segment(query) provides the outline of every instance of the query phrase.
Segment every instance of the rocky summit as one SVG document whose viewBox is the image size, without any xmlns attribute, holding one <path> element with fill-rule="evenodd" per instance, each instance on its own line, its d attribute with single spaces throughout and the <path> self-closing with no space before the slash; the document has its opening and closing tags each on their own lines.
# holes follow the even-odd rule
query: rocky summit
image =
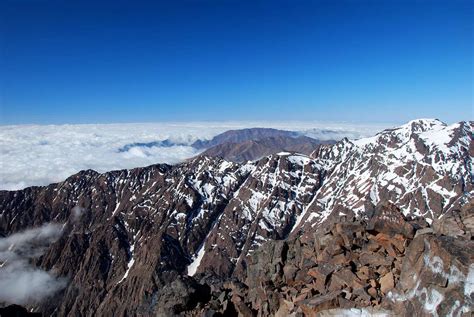
<svg viewBox="0 0 474 317">
<path fill-rule="evenodd" d="M 474 201 L 473 140 L 474 122 L 461 122 L 449 126 L 437 120 L 423 119 L 410 122 L 398 128 L 382 131 L 373 137 L 317 146 L 310 155 L 282 152 L 244 163 L 237 163 L 214 157 L 200 156 L 175 166 L 159 165 L 100 174 L 92 170 L 82 171 L 60 183 L 14 191 L 0 191 L 0 270 L 6 270 L 32 249 L 20 248 L 29 230 L 49 224 L 57 225 L 59 234 L 46 242 L 39 234 L 33 237 L 43 241 L 41 250 L 26 258 L 29 266 L 61 281 L 57 289 L 45 284 L 48 296 L 27 298 L 20 302 L 4 297 L 1 307 L 19 304 L 44 315 L 65 316 L 346 316 L 354 315 L 377 316 L 468 316 L 474 309 Z"/>
</svg>

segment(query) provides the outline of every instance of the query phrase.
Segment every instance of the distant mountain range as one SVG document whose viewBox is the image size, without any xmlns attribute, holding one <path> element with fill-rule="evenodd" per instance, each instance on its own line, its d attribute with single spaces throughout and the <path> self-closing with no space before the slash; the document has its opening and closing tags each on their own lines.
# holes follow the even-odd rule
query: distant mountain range
<svg viewBox="0 0 474 317">
<path fill-rule="evenodd" d="M 400 315 L 459 315 L 474 310 L 472 279 L 474 272 L 473 134 L 474 122 L 461 122 L 448 126 L 438 120 L 420 119 L 396 128 L 382 131 L 373 137 L 328 144 L 287 131 L 268 129 L 250 129 L 226 132 L 208 141 L 198 141 L 193 146 L 206 149 L 202 154 L 181 164 L 172 166 L 164 164 L 100 174 L 91 170 L 83 171 L 60 183 L 14 191 L 0 191 L 0 236 L 8 237 L 48 223 L 59 224 L 60 237 L 44 246 L 32 258 L 33 267 L 66 284 L 52 291 L 53 280 L 43 287 L 47 298 L 24 300 L 16 303 L 48 315 L 97 315 L 220 316 L 224 315 L 259 316 L 332 316 L 346 313 Z M 8 241 L 26 241 L 23 235 L 0 244 L 0 256 L 7 252 L 18 258 L 25 249 Z M 0 257 L 0 269 L 13 268 L 13 262 Z M 6 305 L 15 301 L 5 299 L 0 291 L 0 300 Z M 12 269 L 10 274 L 24 274 Z"/>
<path fill-rule="evenodd" d="M 278 137 L 268 137 L 263 139 L 242 141 L 237 143 L 227 142 L 214 146 L 204 151 L 201 155 L 212 157 L 221 157 L 229 161 L 238 162 L 243 162 L 256 160 L 269 155 L 281 152 L 288 152 L 299 153 L 309 155 L 321 144 L 330 144 L 336 141 L 324 141 L 324 142 L 304 136 L 292 137 L 280 136 Z"/>
<path fill-rule="evenodd" d="M 220 157 L 233 162 L 242 162 L 256 160 L 268 155 L 274 154 L 285 151 L 300 153 L 308 155 L 314 151 L 319 144 L 332 144 L 337 141 L 331 140 L 323 141 L 308 137 L 294 131 L 288 131 L 269 128 L 247 128 L 249 129 L 230 130 L 220 134 L 209 140 L 197 140 L 191 144 L 193 148 L 205 151 L 200 154 L 211 157 Z M 118 150 L 124 152 L 129 150 L 134 147 L 160 147 L 183 146 L 190 145 L 184 143 L 177 143 L 167 139 L 165 140 L 142 143 L 134 143 L 125 145 Z"/>
<path fill-rule="evenodd" d="M 221 145 L 225 143 L 239 143 L 247 141 L 256 141 L 272 137 L 276 137 L 295 138 L 301 135 L 297 132 L 291 131 L 281 130 L 270 128 L 246 128 L 248 129 L 230 130 L 225 132 L 218 135 L 214 137 L 210 140 L 199 140 L 193 143 L 192 146 L 199 149 L 205 149 L 216 146 Z"/>
<path fill-rule="evenodd" d="M 332 144 L 337 141 L 322 141 L 305 136 L 303 136 L 296 132 L 264 128 L 251 128 L 253 129 L 230 130 L 219 135 L 208 141 L 198 141 L 193 144 L 194 147 L 207 149 L 201 155 L 212 157 L 220 157 L 233 162 L 243 162 L 256 160 L 269 155 L 281 152 L 291 152 L 309 155 L 321 144 Z"/>
</svg>

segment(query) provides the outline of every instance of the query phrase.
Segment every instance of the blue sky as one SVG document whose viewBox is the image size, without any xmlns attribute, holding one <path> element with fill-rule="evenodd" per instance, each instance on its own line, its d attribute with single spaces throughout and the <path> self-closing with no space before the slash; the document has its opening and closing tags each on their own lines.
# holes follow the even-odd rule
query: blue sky
<svg viewBox="0 0 474 317">
<path fill-rule="evenodd" d="M 314 120 L 368 122 L 401 122 L 420 117 L 435 117 L 448 122 L 473 119 L 473 42 L 473 1 L 226 1 L 94 1 L 2 0 L 0 7 L 0 124 L 41 123 L 88 123 L 218 120 Z"/>
</svg>

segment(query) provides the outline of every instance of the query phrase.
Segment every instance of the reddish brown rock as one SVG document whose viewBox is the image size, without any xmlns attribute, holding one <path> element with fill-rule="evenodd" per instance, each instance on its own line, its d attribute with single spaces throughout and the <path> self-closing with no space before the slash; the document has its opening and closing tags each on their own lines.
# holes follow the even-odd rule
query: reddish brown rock
<svg viewBox="0 0 474 317">
<path fill-rule="evenodd" d="M 338 307 L 338 298 L 342 291 L 335 291 L 322 296 L 316 296 L 312 298 L 303 301 L 300 306 L 303 312 L 306 316 L 316 316 L 316 313 L 320 312 L 320 311 L 336 307 Z"/>
<path fill-rule="evenodd" d="M 377 289 L 374 287 L 369 287 L 367 293 L 368 291 L 368 293 L 372 298 L 376 298 L 378 296 Z"/>
<path fill-rule="evenodd" d="M 384 255 L 379 253 L 376 253 L 362 252 L 359 258 L 361 265 L 365 265 L 373 267 L 380 266 L 389 266 L 393 263 L 393 258 L 385 256 Z"/>
<path fill-rule="evenodd" d="M 382 232 L 391 235 L 400 234 L 407 238 L 413 238 L 414 233 L 414 229 L 404 218 L 399 208 L 397 208 L 394 204 L 384 201 L 376 207 L 375 214 L 371 219 L 368 225 L 368 229 L 374 230 L 378 232 Z"/>
<path fill-rule="evenodd" d="M 392 272 L 389 272 L 383 276 L 380 280 L 380 288 L 382 292 L 382 293 L 387 294 L 387 292 L 393 289 L 395 285 L 394 278 Z"/>
<path fill-rule="evenodd" d="M 458 316 L 474 310 L 474 297 L 472 291 L 472 277 L 474 273 L 474 241 L 454 238 L 449 236 L 437 236 L 424 234 L 416 237 L 408 247 L 403 262 L 400 279 L 394 290 L 388 292 L 386 306 L 405 315 L 430 316 L 434 315 L 443 316 L 452 314 Z"/>
<path fill-rule="evenodd" d="M 360 267 L 356 273 L 356 275 L 360 278 L 358 279 L 364 280 L 368 280 L 371 275 L 368 266 L 364 266 Z"/>
<path fill-rule="evenodd" d="M 474 203 L 465 206 L 465 211 L 461 212 L 461 210 L 452 210 L 446 213 L 439 218 L 434 221 L 432 227 L 435 234 L 439 234 L 456 237 L 465 237 L 469 240 L 472 235 L 473 231 L 474 219 Z M 471 208 L 470 212 L 467 212 L 468 208 Z"/>
</svg>

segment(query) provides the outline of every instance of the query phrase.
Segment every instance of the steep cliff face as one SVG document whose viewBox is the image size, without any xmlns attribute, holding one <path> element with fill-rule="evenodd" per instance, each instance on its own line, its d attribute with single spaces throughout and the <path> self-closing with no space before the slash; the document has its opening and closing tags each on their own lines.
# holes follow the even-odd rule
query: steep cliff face
<svg viewBox="0 0 474 317">
<path fill-rule="evenodd" d="M 355 141 L 344 140 L 333 145 L 323 145 L 310 156 L 288 153 L 279 153 L 245 164 L 232 163 L 219 158 L 200 156 L 177 166 L 159 165 L 100 174 L 90 170 L 77 173 L 61 183 L 15 191 L 0 191 L 0 234 L 5 236 L 47 223 L 62 224 L 61 236 L 35 259 L 36 266 L 67 279 L 67 286 L 48 300 L 28 304 L 36 311 L 58 315 L 140 315 L 179 313 L 198 314 L 200 310 L 223 312 L 275 313 L 285 305 L 294 305 L 287 312 L 314 308 L 314 297 L 329 296 L 329 291 L 341 291 L 331 299 L 336 305 L 326 305 L 328 309 L 343 306 L 341 296 L 358 307 L 377 306 L 388 293 L 381 280 L 390 272 L 399 292 L 407 292 L 406 288 L 398 288 L 403 257 L 415 231 L 422 228 L 434 229 L 437 233 L 469 241 L 473 226 L 472 214 L 473 174 L 473 122 L 463 122 L 448 126 L 436 120 L 416 120 L 396 129 L 383 131 L 374 137 Z M 323 284 L 314 274 L 315 291 L 304 291 L 310 308 L 295 304 L 294 297 L 310 283 L 307 271 L 339 256 L 341 262 L 334 276 L 356 274 L 356 280 L 367 293 L 366 283 L 374 283 L 372 294 L 347 295 L 343 290 L 356 284 L 333 286 L 326 277 Z M 377 271 L 371 260 L 389 254 L 393 262 L 380 264 L 384 268 L 376 275 L 362 279 L 357 274 L 362 266 Z M 244 289 L 260 289 L 252 284 L 265 276 L 262 282 L 275 284 L 262 290 L 266 300 L 258 304 L 255 294 Z M 358 224 L 346 242 L 336 223 Z M 268 295 L 281 293 L 298 276 L 306 285 L 287 292 L 287 297 Z M 328 240 L 328 245 L 340 246 L 343 251 L 321 249 L 320 242 Z M 467 259 L 461 269 L 466 277 L 473 259 Z M 266 260 L 258 259 L 265 250 L 271 250 Z M 442 226 L 449 220 L 459 229 Z M 236 283 L 222 284 L 228 277 Z M 268 267 L 254 267 L 262 263 L 268 263 Z M 390 275 L 383 283 L 390 285 Z M 275 248 L 291 248 L 284 252 Z M 270 271 L 260 275 L 262 269 Z"/>
</svg>

